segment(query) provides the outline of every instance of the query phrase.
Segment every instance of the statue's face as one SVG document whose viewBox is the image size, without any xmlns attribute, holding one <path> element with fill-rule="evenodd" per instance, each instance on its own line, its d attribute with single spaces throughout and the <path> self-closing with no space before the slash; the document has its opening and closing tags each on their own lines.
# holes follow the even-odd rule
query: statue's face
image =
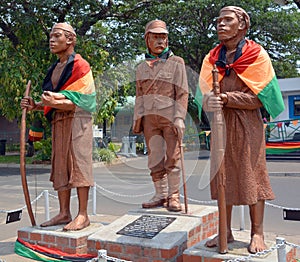
<svg viewBox="0 0 300 262">
<path fill-rule="evenodd" d="M 224 41 L 228 41 L 239 37 L 243 29 L 244 31 L 244 25 L 239 20 L 236 14 L 232 11 L 222 11 L 217 19 L 217 28 L 218 38 L 221 42 Z"/>
<path fill-rule="evenodd" d="M 68 49 L 70 45 L 69 41 L 66 37 L 64 32 L 62 29 L 54 28 L 50 33 L 50 38 L 49 45 L 51 53 L 56 54 L 60 54 L 64 52 Z"/>
<path fill-rule="evenodd" d="M 148 33 L 149 35 L 147 39 L 147 46 L 149 50 L 152 55 L 157 56 L 162 53 L 164 49 L 168 46 L 168 34 L 164 33 Z"/>
</svg>

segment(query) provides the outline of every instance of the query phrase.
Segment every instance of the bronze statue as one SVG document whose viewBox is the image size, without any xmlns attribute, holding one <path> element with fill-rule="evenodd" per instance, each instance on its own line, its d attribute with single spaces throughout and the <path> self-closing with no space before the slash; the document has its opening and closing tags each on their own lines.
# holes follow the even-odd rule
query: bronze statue
<svg viewBox="0 0 300 262">
<path fill-rule="evenodd" d="M 50 179 L 53 183 L 54 189 L 58 191 L 59 204 L 60 208 L 58 215 L 40 225 L 45 227 L 63 224 L 67 224 L 62 228 L 66 231 L 71 230 L 79 230 L 88 226 L 90 222 L 87 212 L 89 190 L 94 184 L 92 172 L 92 118 L 91 114 L 95 109 L 96 104 L 95 99 L 95 88 L 92 73 L 88 62 L 73 51 L 76 43 L 76 34 L 72 26 L 66 23 L 57 23 L 51 28 L 49 45 L 50 51 L 58 56 L 58 59 L 49 69 L 43 83 L 42 88 L 43 92 L 40 102 L 36 102 L 29 96 L 23 98 L 21 102 L 21 107 L 30 110 L 43 110 L 46 117 L 52 124 L 52 167 Z M 71 188 L 76 188 L 79 202 L 78 215 L 72 220 L 70 208 Z"/>
<path fill-rule="evenodd" d="M 223 114 L 225 127 L 222 138 L 212 135 L 211 144 L 211 191 L 212 199 L 217 199 L 221 176 L 225 190 L 226 216 L 227 236 L 227 243 L 233 242 L 234 238 L 231 228 L 231 215 L 233 205 L 248 205 L 250 209 L 251 229 L 251 239 L 248 250 L 251 254 L 267 249 L 264 240 L 263 223 L 265 200 L 271 200 L 275 197 L 272 191 L 266 166 L 264 129 L 260 109 L 263 105 L 267 109 L 271 116 L 275 117 L 284 110 L 283 101 L 276 77 L 269 57 L 265 50 L 255 42 L 244 38 L 250 26 L 250 19 L 246 11 L 239 7 L 233 6 L 228 6 L 221 9 L 217 21 L 217 31 L 220 44 L 210 51 L 203 61 L 199 83 L 203 95 L 203 109 L 207 112 L 215 112 L 221 110 Z M 215 65 L 218 70 L 220 85 L 220 94 L 216 94 L 211 90 L 213 81 L 212 70 Z M 221 139 L 224 144 L 224 155 L 221 160 L 217 160 L 213 153 Z M 206 247 L 214 247 L 219 245 L 219 235 L 206 243 Z"/>
<path fill-rule="evenodd" d="M 184 120 L 187 112 L 188 94 L 188 87 L 184 60 L 180 57 L 174 55 L 168 45 L 168 31 L 165 22 L 160 20 L 153 20 L 146 24 L 144 37 L 148 51 L 146 54 L 146 60 L 139 65 L 136 72 L 136 100 L 134 114 L 133 132 L 138 133 L 143 132 L 145 137 L 148 150 L 148 166 L 150 170 L 155 189 L 155 194 L 152 199 L 142 204 L 143 208 L 165 207 L 170 211 L 181 212 L 180 196 L 179 192 L 181 167 L 180 162 L 180 147 L 185 127 Z"/>
</svg>

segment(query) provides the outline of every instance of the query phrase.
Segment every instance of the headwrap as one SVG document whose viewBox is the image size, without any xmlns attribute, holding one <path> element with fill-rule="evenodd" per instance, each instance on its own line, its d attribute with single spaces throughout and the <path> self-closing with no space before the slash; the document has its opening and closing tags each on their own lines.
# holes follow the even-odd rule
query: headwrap
<svg viewBox="0 0 300 262">
<path fill-rule="evenodd" d="M 53 25 L 52 30 L 56 29 L 60 29 L 71 33 L 75 35 L 76 37 L 76 33 L 75 31 L 71 25 L 65 22 L 61 23 L 58 23 L 54 24 L 54 27 Z"/>
<path fill-rule="evenodd" d="M 240 21 L 244 21 L 247 29 L 250 27 L 250 18 L 246 11 L 240 7 L 234 6 L 226 6 L 220 10 L 219 14 L 224 11 L 229 11 L 234 12 L 237 16 L 239 20 Z"/>
</svg>

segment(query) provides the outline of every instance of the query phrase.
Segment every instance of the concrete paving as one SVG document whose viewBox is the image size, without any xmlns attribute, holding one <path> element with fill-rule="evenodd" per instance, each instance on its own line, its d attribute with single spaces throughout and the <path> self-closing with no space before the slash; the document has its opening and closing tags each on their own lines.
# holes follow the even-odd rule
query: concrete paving
<svg viewBox="0 0 300 262">
<path fill-rule="evenodd" d="M 109 224 L 118 218 L 134 209 L 139 208 L 142 201 L 148 199 L 153 189 L 153 186 L 147 170 L 147 156 L 140 156 L 136 158 L 121 158 L 112 165 L 108 166 L 101 164 L 95 164 L 94 169 L 95 180 L 98 185 L 97 192 L 101 194 L 101 200 L 97 200 L 97 214 L 90 216 L 92 222 L 99 222 L 105 224 Z M 300 161 L 284 161 L 266 161 L 271 179 L 272 186 L 276 192 L 276 204 L 293 208 L 300 208 L 299 204 L 300 194 Z M 19 165 L 0 165 L 0 210 L 10 210 L 22 207 L 24 204 L 24 199 L 20 180 Z M 14 245 L 16 238 L 18 229 L 31 225 L 25 208 L 24 213 L 21 221 L 9 224 L 5 224 L 6 213 L 0 212 L 0 261 L 13 262 L 33 261 L 14 254 Z M 199 188 L 202 177 L 199 178 L 199 173 L 204 173 L 208 166 L 209 159 L 198 159 L 198 153 L 191 153 L 187 152 L 185 155 L 185 165 L 187 176 L 187 186 L 189 190 L 188 196 L 193 203 L 192 199 L 210 200 L 208 186 L 202 191 Z M 274 217 L 282 217 L 281 210 L 275 211 L 271 208 L 267 206 L 265 220 L 265 232 L 270 235 L 283 236 L 288 241 L 300 246 L 300 221 L 283 221 L 279 227 Z M 42 190 L 51 188 L 49 177 L 50 166 L 27 166 L 29 175 L 28 180 L 31 192 L 31 195 L 36 195 Z M 43 207 L 37 206 L 35 209 L 36 221 L 43 221 L 45 216 Z M 52 200 L 50 208 L 51 215 L 57 213 L 57 200 Z M 131 198 L 124 199 L 124 195 L 130 193 L 132 194 Z M 239 221 L 235 221 L 233 226 L 238 229 Z M 92 214 L 91 208 L 92 204 L 89 204 L 89 213 Z M 250 224 L 246 217 L 246 227 Z M 74 207 L 75 213 L 77 209 L 75 202 Z M 290 197 L 286 200 L 286 196 Z"/>
</svg>

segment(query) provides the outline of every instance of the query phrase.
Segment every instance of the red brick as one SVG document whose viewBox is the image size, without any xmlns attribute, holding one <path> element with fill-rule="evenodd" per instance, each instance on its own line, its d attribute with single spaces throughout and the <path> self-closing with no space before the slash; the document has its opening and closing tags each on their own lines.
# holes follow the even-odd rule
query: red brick
<svg viewBox="0 0 300 262">
<path fill-rule="evenodd" d="M 30 240 L 35 241 L 41 241 L 41 238 L 42 240 L 41 234 L 35 233 L 31 233 L 30 236 Z"/>
<path fill-rule="evenodd" d="M 178 253 L 178 247 L 174 247 L 171 249 L 163 249 L 159 250 L 161 251 L 161 258 L 169 258 L 167 259 L 175 257 Z"/>
<path fill-rule="evenodd" d="M 98 241 L 97 241 L 95 245 L 96 249 L 99 250 L 103 249 L 104 248 L 102 243 Z"/>
<path fill-rule="evenodd" d="M 200 233 L 201 229 L 201 226 L 199 224 L 195 229 L 196 234 L 197 233 Z"/>
<path fill-rule="evenodd" d="M 29 235 L 28 232 L 22 231 L 18 231 L 18 238 L 25 240 L 25 241 L 29 239 Z"/>
<path fill-rule="evenodd" d="M 176 258 L 176 262 L 183 262 L 183 255 L 181 255 Z"/>
<path fill-rule="evenodd" d="M 141 257 L 143 258 L 136 259 L 131 261 L 138 262 L 149 262 L 153 261 L 151 260 L 150 259 L 146 257 Z"/>
<path fill-rule="evenodd" d="M 158 249 L 149 248 L 145 248 L 144 247 L 143 252 L 144 257 L 150 257 L 152 258 L 159 257 L 160 253 Z"/>
<path fill-rule="evenodd" d="M 201 257 L 197 256 L 192 256 L 184 254 L 183 255 L 183 262 L 199 262 L 201 261 Z"/>
<path fill-rule="evenodd" d="M 139 246 L 127 245 L 125 248 L 125 253 L 128 254 L 134 254 L 138 256 L 142 256 L 143 254 L 141 246 Z"/>
<path fill-rule="evenodd" d="M 56 243 L 58 247 L 70 246 L 69 245 L 69 239 L 64 237 L 57 237 L 56 239 Z"/>
<path fill-rule="evenodd" d="M 42 235 L 42 241 L 46 243 L 55 243 L 55 236 L 51 235 Z"/>
<path fill-rule="evenodd" d="M 70 239 L 70 247 L 86 246 L 87 244 L 87 237 L 80 237 L 82 238 Z"/>
<path fill-rule="evenodd" d="M 118 244 L 116 244 L 108 243 L 107 246 L 107 251 L 108 253 L 113 252 L 122 253 L 122 246 Z"/>
<path fill-rule="evenodd" d="M 83 246 L 75 248 L 76 249 L 76 253 L 79 254 L 87 254 L 87 247 L 86 246 Z"/>
<path fill-rule="evenodd" d="M 195 232 L 194 229 L 193 229 L 189 231 L 188 236 L 189 238 L 193 237 Z"/>
<path fill-rule="evenodd" d="M 88 249 L 96 249 L 96 241 L 92 240 L 87 240 L 87 245 Z"/>
</svg>

